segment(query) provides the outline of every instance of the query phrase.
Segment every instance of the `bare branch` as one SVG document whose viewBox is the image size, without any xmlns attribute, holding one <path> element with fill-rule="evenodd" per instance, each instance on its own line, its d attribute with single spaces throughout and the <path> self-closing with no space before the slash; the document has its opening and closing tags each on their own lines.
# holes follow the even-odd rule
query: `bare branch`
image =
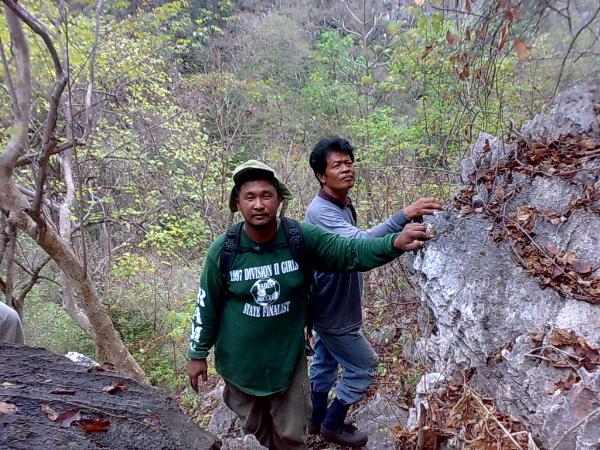
<svg viewBox="0 0 600 450">
<path fill-rule="evenodd" d="M 4 51 L 4 47 L 1 37 L 0 40 L 0 51 L 2 62 L 6 77 L 7 81 L 8 88 L 11 98 L 13 102 L 13 114 L 15 114 L 17 110 L 18 106 L 18 99 L 14 85 L 12 79 L 12 75 L 10 71 L 9 65 Z M 19 118 L 15 116 L 15 120 Z"/>
<path fill-rule="evenodd" d="M 566 63 L 575 43 L 581 34 L 596 18 L 600 12 L 600 6 L 589 20 L 579 29 L 573 38 L 562 61 L 557 81 L 552 96 L 552 100 L 554 100 L 558 89 L 561 82 L 564 70 Z"/>
<path fill-rule="evenodd" d="M 71 141 L 59 144 L 52 148 L 48 153 L 48 157 L 61 153 L 67 150 L 72 148 L 76 145 L 86 145 L 83 141 L 79 139 L 75 139 L 75 141 Z M 15 167 L 19 167 L 31 164 L 37 162 L 39 155 L 36 153 L 30 153 L 19 158 L 15 164 Z"/>
<path fill-rule="evenodd" d="M 56 74 L 62 74 L 62 65 L 55 47 L 50 36 L 49 30 L 36 18 L 18 3 L 14 0 L 2 0 L 6 5 L 9 8 L 25 23 L 26 23 L 28 27 L 42 38 L 51 56 Z"/>
<path fill-rule="evenodd" d="M 14 91 L 16 102 L 14 106 L 14 113 L 15 121 L 13 127 L 14 129 L 5 151 L 0 156 L 0 170 L 3 175 L 0 179 L 0 201 L 6 204 L 8 189 L 5 183 L 12 173 L 15 162 L 23 152 L 26 146 L 31 97 L 31 76 L 28 45 L 19 19 L 11 9 L 6 8 L 5 12 L 15 56 L 16 75 L 17 75 Z"/>
<path fill-rule="evenodd" d="M 9 224 L 7 232 L 8 242 L 6 250 L 6 282 L 4 291 L 7 304 L 12 305 L 12 293 L 14 285 L 14 258 L 16 242 L 17 233 L 15 227 Z"/>
<path fill-rule="evenodd" d="M 54 64 L 55 76 L 55 82 L 50 98 L 49 107 L 44 127 L 43 144 L 42 154 L 39 160 L 39 173 L 36 188 L 36 196 L 33 201 L 30 214 L 38 226 L 38 234 L 43 234 L 45 227 L 45 222 L 41 216 L 41 209 L 43 193 L 48 171 L 48 162 L 50 153 L 54 151 L 58 143 L 55 137 L 55 132 L 58 114 L 58 108 L 67 80 L 64 75 L 62 65 L 55 47 L 50 36 L 48 29 L 38 20 L 19 4 L 12 0 L 3 0 L 7 7 L 33 31 L 41 37 L 47 48 Z M 28 67 L 29 65 L 29 55 L 27 55 Z"/>
</svg>

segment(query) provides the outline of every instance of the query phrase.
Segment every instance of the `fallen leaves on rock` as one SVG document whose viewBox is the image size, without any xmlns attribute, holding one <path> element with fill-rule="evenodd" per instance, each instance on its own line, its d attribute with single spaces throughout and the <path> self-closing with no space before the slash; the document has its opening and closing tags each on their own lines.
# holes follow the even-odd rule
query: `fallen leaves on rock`
<svg viewBox="0 0 600 450">
<path fill-rule="evenodd" d="M 122 380 L 113 385 L 111 385 L 103 387 L 102 390 L 104 392 L 113 395 L 117 393 L 126 389 L 126 381 Z"/>
<path fill-rule="evenodd" d="M 70 427 L 72 423 L 81 419 L 81 412 L 79 408 L 71 408 L 66 410 L 61 413 L 56 417 L 55 421 L 60 423 L 61 427 L 66 428 Z"/>
<path fill-rule="evenodd" d="M 585 339 L 577 335 L 573 330 L 557 329 L 553 329 L 548 332 L 540 331 L 534 334 L 531 340 L 535 347 L 531 353 L 533 355 L 539 355 L 548 363 L 557 368 L 571 369 L 565 378 L 559 380 L 549 389 L 549 393 L 553 394 L 558 390 L 567 391 L 571 389 L 573 385 L 580 381 L 578 370 L 582 368 L 589 372 L 593 372 L 600 367 L 600 351 L 590 346 Z"/>
<path fill-rule="evenodd" d="M 97 432 L 108 431 L 110 427 L 110 421 L 105 419 L 83 418 L 81 409 L 77 408 L 70 408 L 58 414 L 53 408 L 46 404 L 42 404 L 41 407 L 42 411 L 51 421 L 59 423 L 62 428 L 68 428 L 73 424 L 87 432 Z"/>
<path fill-rule="evenodd" d="M 511 416 L 498 411 L 492 399 L 484 397 L 465 383 L 453 383 L 443 390 L 432 394 L 428 399 L 429 406 L 427 410 L 424 425 L 420 428 L 409 430 L 399 427 L 395 429 L 399 448 L 415 448 L 420 433 L 425 444 L 423 448 L 430 450 L 437 450 L 452 437 L 457 438 L 461 443 L 461 448 L 465 450 L 496 449 L 527 449 L 530 438 L 529 432 L 519 420 Z"/>
<path fill-rule="evenodd" d="M 542 246 L 535 241 L 534 225 L 541 219 L 558 226 L 567 221 L 574 211 L 582 209 L 600 216 L 600 209 L 597 205 L 600 195 L 597 186 L 580 184 L 573 179 L 579 171 L 586 170 L 583 163 L 600 160 L 600 141 L 585 137 L 568 135 L 550 142 L 517 140 L 517 153 L 500 162 L 484 156 L 480 168 L 471 177 L 471 184 L 460 192 L 454 199 L 454 205 L 460 218 L 479 213 L 485 214 L 495 225 L 492 235 L 495 242 L 509 240 L 517 261 L 530 275 L 537 277 L 541 286 L 552 288 L 564 296 L 568 296 L 594 304 L 600 303 L 600 277 L 592 276 L 596 268 L 573 252 L 559 249 L 555 245 Z M 506 212 L 508 204 L 518 188 L 509 191 L 509 185 L 514 173 L 520 173 L 532 177 L 536 176 L 557 177 L 575 185 L 584 194 L 571 200 L 566 210 L 559 213 L 550 209 L 539 210 L 528 204 L 518 205 L 516 211 Z M 486 189 L 491 200 L 482 207 L 475 204 L 473 197 Z M 487 139 L 481 152 L 486 155 L 492 150 Z"/>
<path fill-rule="evenodd" d="M 104 432 L 109 430 L 110 426 L 110 420 L 94 419 L 82 419 L 74 423 L 77 425 L 77 426 L 87 432 Z"/>
</svg>

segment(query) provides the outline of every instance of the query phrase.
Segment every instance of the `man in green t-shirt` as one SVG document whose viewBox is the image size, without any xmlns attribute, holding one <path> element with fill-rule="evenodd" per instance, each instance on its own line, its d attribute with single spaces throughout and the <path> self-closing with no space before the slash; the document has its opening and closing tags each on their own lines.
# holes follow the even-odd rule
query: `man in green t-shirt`
<svg viewBox="0 0 600 450">
<path fill-rule="evenodd" d="M 190 340 L 188 373 L 192 386 L 197 392 L 199 378 L 207 379 L 207 357 L 211 347 L 215 346 L 215 368 L 225 381 L 223 397 L 225 402 L 239 417 L 245 432 L 254 434 L 261 443 L 270 449 L 287 450 L 306 449 L 306 429 L 310 415 L 309 388 L 304 351 L 304 331 L 307 302 L 312 281 L 312 269 L 330 272 L 369 270 L 391 261 L 403 252 L 418 249 L 431 237 L 422 224 L 408 224 L 402 232 L 375 239 L 351 239 L 327 232 L 320 227 L 303 223 L 298 224 L 310 259 L 310 267 L 303 267 L 293 258 L 277 213 L 280 206 L 291 198 L 290 192 L 268 165 L 250 159 L 235 169 L 233 175 L 234 184 L 229 203 L 232 213 L 239 210 L 244 218 L 238 245 L 243 251 L 238 252 L 227 274 L 221 274 L 220 255 L 225 244 L 226 234 L 217 238 L 209 249 L 202 272 Z"/>
</svg>

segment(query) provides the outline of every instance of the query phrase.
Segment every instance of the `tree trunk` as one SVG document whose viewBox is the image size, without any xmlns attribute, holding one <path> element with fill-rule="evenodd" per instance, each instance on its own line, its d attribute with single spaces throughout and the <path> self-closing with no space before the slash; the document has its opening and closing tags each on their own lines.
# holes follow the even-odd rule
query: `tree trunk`
<svg viewBox="0 0 600 450">
<path fill-rule="evenodd" d="M 141 368 L 131 355 L 123 343 L 104 307 L 88 274 L 84 271 L 81 263 L 71 248 L 60 236 L 52 226 L 48 226 L 38 241 L 40 246 L 54 261 L 69 281 L 68 286 L 72 288 L 80 303 L 83 311 L 89 320 L 90 334 L 98 348 L 99 353 L 119 369 L 129 374 L 139 381 L 148 383 L 148 379 Z M 19 229 L 25 232 L 35 240 L 37 236 L 37 226 L 28 214 L 23 210 L 17 210 L 10 208 L 9 222 Z M 77 323 L 82 317 L 78 314 L 71 315 Z M 70 308 L 66 311 L 71 314 L 79 310 Z"/>
</svg>

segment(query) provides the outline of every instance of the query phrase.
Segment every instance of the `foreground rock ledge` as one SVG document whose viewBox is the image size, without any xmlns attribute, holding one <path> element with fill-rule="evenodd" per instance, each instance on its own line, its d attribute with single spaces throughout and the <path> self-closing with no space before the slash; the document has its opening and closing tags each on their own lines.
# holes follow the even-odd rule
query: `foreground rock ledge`
<svg viewBox="0 0 600 450">
<path fill-rule="evenodd" d="M 198 427 L 180 411 L 175 402 L 159 389 L 141 384 L 127 376 L 116 372 L 93 370 L 89 372 L 87 368 L 41 348 L 0 344 L 0 401 L 14 406 L 18 409 L 12 413 L 0 413 L 0 448 L 5 449 L 145 449 L 212 449 L 215 442 L 214 436 Z M 79 409 L 82 419 L 104 420 L 109 422 L 108 431 L 86 432 L 74 423 L 69 426 L 61 426 L 61 420 L 53 421 L 42 411 L 42 405 L 46 405 L 58 413 L 74 408 Z M 108 386 L 114 386 L 120 383 L 125 387 L 111 395 L 102 390 Z"/>
</svg>

